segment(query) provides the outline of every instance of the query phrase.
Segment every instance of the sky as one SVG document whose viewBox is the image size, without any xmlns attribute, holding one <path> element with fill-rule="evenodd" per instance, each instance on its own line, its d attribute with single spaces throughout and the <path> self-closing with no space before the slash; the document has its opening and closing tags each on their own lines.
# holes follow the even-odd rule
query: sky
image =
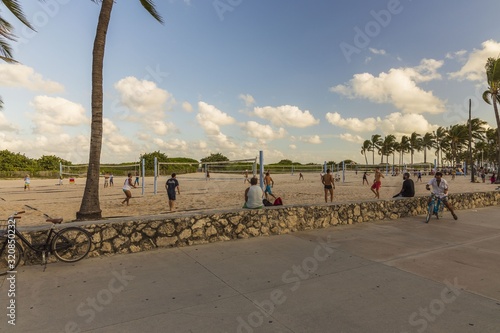
<svg viewBox="0 0 500 333">
<path fill-rule="evenodd" d="M 421 134 L 468 120 L 469 99 L 472 103 L 472 116 L 483 119 L 496 128 L 493 108 L 480 98 L 487 85 L 484 67 L 487 58 L 500 56 L 500 33 L 495 0 L 236 0 L 156 0 L 157 10 L 164 19 L 163 25 L 154 20 L 136 0 L 116 0 L 107 36 L 104 64 L 103 142 L 101 163 L 137 162 L 141 154 L 159 151 L 170 157 L 190 157 L 198 160 L 213 153 L 221 153 L 231 159 L 254 158 L 263 150 L 265 164 L 287 159 L 302 163 L 350 160 L 365 163 L 365 157 L 360 154 L 362 142 L 374 134 L 403 136 L 416 132 Z M 91 113 L 91 69 L 93 44 L 100 6 L 89 0 L 47 0 L 43 1 L 21 1 L 26 16 L 36 29 L 34 33 L 18 22 L 0 4 L 0 15 L 14 25 L 18 41 L 12 44 L 18 64 L 0 63 L 0 94 L 5 103 L 0 115 L 0 147 L 35 159 L 45 155 L 55 155 L 75 163 L 88 163 Z M 423 154 L 415 154 L 415 162 L 423 161 Z"/>
</svg>

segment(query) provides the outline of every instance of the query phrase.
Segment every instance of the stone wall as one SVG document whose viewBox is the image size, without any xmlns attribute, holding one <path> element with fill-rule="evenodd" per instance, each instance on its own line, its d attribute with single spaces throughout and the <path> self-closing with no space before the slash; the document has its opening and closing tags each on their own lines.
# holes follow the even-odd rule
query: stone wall
<svg viewBox="0 0 500 333">
<path fill-rule="evenodd" d="M 203 213 L 177 213 L 165 215 L 113 219 L 91 223 L 87 222 L 78 222 L 63 224 L 63 226 L 75 225 L 83 227 L 91 233 L 93 238 L 93 246 L 89 257 L 93 257 L 118 253 L 131 253 L 149 250 L 159 247 L 185 246 L 243 238 L 285 234 L 298 231 L 321 228 L 343 224 L 349 224 L 380 220 L 396 219 L 410 216 L 425 215 L 428 197 L 416 197 L 414 198 L 401 198 L 390 200 L 378 200 L 337 204 L 278 206 L 255 210 L 242 209 L 232 210 L 214 210 Z M 450 201 L 456 210 L 477 208 L 500 204 L 500 191 L 488 192 L 456 194 L 448 196 Z M 33 240 L 43 240 L 43 233 L 38 230 L 24 230 L 23 234 Z M 32 253 L 27 253 L 27 263 L 39 261 Z"/>
</svg>

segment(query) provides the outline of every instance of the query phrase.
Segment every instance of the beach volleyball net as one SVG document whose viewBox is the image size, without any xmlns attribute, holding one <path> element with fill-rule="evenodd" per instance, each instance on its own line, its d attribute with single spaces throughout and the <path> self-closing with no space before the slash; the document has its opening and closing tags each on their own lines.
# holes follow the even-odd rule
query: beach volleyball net
<svg viewBox="0 0 500 333">
<path fill-rule="evenodd" d="M 265 172 L 269 171 L 272 174 L 287 174 L 312 173 L 320 173 L 324 171 L 324 164 L 318 164 L 296 165 L 268 164 L 270 165 L 264 165 L 264 170 Z"/>
<path fill-rule="evenodd" d="M 100 175 L 111 174 L 115 176 L 125 176 L 129 173 L 132 173 L 132 175 L 137 175 L 142 176 L 141 168 L 139 163 L 135 164 L 101 164 L 99 171 Z M 60 164 L 60 176 L 64 178 L 81 177 L 86 177 L 88 169 L 88 164 L 69 165 Z"/>
<path fill-rule="evenodd" d="M 243 175 L 247 173 L 249 176 L 257 174 L 257 158 L 252 158 L 250 159 L 232 160 L 228 161 L 214 162 L 206 162 L 202 164 L 202 170 L 205 174 L 206 177 L 213 178 L 222 178 L 233 177 L 237 175 Z"/>
<path fill-rule="evenodd" d="M 196 162 L 197 163 L 171 162 L 157 162 L 157 176 L 169 176 L 173 173 L 180 174 L 188 174 L 201 173 L 202 171 L 201 164 Z"/>
</svg>

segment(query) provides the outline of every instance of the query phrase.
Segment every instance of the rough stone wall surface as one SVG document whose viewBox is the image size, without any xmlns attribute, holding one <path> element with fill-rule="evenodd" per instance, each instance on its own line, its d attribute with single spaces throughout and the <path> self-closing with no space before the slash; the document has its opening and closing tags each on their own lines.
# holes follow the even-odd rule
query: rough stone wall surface
<svg viewBox="0 0 500 333">
<path fill-rule="evenodd" d="M 391 220 L 403 217 L 425 215 L 427 206 L 427 197 L 399 198 L 398 199 L 323 205 L 265 207 L 264 209 L 254 210 L 212 211 L 203 214 L 199 213 L 193 214 L 181 213 L 170 215 L 140 217 L 83 223 L 83 222 L 63 224 L 61 227 L 72 225 L 81 226 L 91 233 L 93 245 L 89 257 L 145 251 L 160 247 L 176 247 L 194 245 L 227 240 L 254 237 L 285 234 L 298 231 L 323 228 L 340 224 L 342 225 L 379 220 Z M 449 195 L 449 200 L 456 210 L 470 209 L 496 205 L 500 205 L 500 191 L 491 192 L 469 193 Z M 37 242 L 44 242 L 44 232 L 37 230 L 26 230 L 22 233 L 30 240 Z M 39 263 L 39 258 L 30 251 L 25 251 L 25 263 Z"/>
</svg>

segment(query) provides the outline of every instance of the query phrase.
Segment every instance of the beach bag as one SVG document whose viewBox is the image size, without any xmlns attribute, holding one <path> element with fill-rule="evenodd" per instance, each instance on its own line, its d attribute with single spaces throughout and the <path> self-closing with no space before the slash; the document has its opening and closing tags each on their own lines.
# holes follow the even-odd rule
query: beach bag
<svg viewBox="0 0 500 333">
<path fill-rule="evenodd" d="M 276 198 L 273 205 L 276 206 L 283 205 L 282 199 L 279 197 L 277 198 Z"/>
<path fill-rule="evenodd" d="M 273 205 L 269 200 L 265 199 L 263 199 L 263 202 L 264 206 L 273 206 Z"/>
</svg>

